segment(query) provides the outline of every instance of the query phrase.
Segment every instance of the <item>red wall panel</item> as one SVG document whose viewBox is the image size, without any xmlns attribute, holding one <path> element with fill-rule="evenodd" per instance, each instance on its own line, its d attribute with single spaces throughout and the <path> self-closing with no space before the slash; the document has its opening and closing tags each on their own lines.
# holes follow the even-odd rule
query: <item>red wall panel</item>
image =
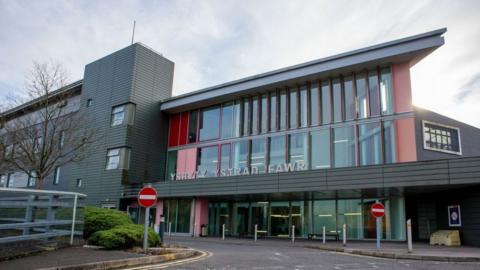
<svg viewBox="0 0 480 270">
<path fill-rule="evenodd" d="M 179 138 L 180 120 L 180 114 L 173 114 L 175 115 L 170 115 L 169 132 L 169 144 L 167 144 L 171 147 L 174 146 L 178 146 L 179 142 Z"/>
<path fill-rule="evenodd" d="M 182 145 L 187 144 L 188 136 L 188 131 L 189 117 L 189 113 L 188 111 L 186 112 L 181 113 L 180 120 L 180 126 L 179 141 L 179 145 Z"/>
</svg>

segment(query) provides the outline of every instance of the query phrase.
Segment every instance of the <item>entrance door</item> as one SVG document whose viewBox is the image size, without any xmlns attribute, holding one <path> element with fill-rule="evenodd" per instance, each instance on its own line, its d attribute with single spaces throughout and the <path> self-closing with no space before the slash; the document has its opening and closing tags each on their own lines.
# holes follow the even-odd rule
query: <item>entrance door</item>
<svg viewBox="0 0 480 270">
<path fill-rule="evenodd" d="M 288 237 L 289 235 L 289 213 L 290 211 L 289 202 L 272 202 L 271 205 L 270 224 L 271 232 L 271 236 Z"/>
<path fill-rule="evenodd" d="M 376 239 L 376 219 L 371 213 L 371 206 L 378 200 L 374 199 L 364 199 L 362 206 L 363 218 L 363 237 L 369 239 Z M 385 207 L 385 215 L 382 219 L 382 238 L 385 239 L 386 235 L 386 222 L 387 218 L 386 218 L 388 211 L 388 204 L 386 200 L 379 200 Z"/>
<path fill-rule="evenodd" d="M 249 233 L 249 203 L 236 203 L 234 209 L 235 216 L 234 227 L 234 235 L 241 236 L 247 236 Z"/>
<path fill-rule="evenodd" d="M 258 234 L 263 235 L 267 234 L 268 230 L 267 214 L 268 204 L 269 203 L 256 202 L 258 203 L 252 203 L 251 206 L 251 221 L 252 219 L 251 228 L 251 234 L 254 234 L 254 230 L 256 224 L 257 226 L 257 230 Z"/>
</svg>

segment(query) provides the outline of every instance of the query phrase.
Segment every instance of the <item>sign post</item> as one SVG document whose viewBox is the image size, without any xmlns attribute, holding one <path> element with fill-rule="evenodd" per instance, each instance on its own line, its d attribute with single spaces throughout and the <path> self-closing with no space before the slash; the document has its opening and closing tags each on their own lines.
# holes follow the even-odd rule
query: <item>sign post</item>
<svg viewBox="0 0 480 270">
<path fill-rule="evenodd" d="M 140 206 L 145 207 L 145 218 L 144 231 L 143 248 L 145 253 L 147 252 L 148 244 L 148 235 L 149 217 L 150 207 L 156 204 L 157 200 L 157 193 L 155 189 L 151 187 L 148 186 L 141 189 L 138 195 L 138 202 Z"/>
<path fill-rule="evenodd" d="M 372 214 L 376 219 L 376 237 L 377 239 L 376 244 L 377 252 L 379 252 L 381 247 L 380 248 L 381 230 L 381 219 L 385 214 L 385 210 L 384 205 L 380 203 L 377 201 L 376 203 L 372 204 L 371 208 L 371 212 Z"/>
</svg>

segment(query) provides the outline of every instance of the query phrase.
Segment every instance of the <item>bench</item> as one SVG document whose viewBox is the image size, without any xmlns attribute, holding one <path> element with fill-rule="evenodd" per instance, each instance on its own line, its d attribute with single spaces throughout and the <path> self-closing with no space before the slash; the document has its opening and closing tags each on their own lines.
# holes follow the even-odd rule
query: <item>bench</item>
<svg viewBox="0 0 480 270">
<path fill-rule="evenodd" d="M 308 239 L 308 240 L 321 239 L 322 239 L 323 235 L 322 234 L 318 234 L 312 233 L 307 235 Z M 334 241 L 339 241 L 339 234 L 337 233 L 327 233 L 325 234 L 326 238 L 331 237 L 332 237 L 336 240 Z"/>
</svg>

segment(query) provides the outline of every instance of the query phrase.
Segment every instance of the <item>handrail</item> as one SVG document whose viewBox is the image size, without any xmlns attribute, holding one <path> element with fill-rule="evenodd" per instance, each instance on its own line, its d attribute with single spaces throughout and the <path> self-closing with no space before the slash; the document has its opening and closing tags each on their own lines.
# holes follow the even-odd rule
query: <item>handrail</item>
<svg viewBox="0 0 480 270">
<path fill-rule="evenodd" d="M 33 189 L 13 188 L 0 188 L 0 192 L 3 191 L 18 193 L 22 193 L 41 194 L 62 195 L 69 195 L 73 196 L 86 197 L 87 195 L 82 193 L 63 191 L 59 191 L 43 190 Z"/>
</svg>

